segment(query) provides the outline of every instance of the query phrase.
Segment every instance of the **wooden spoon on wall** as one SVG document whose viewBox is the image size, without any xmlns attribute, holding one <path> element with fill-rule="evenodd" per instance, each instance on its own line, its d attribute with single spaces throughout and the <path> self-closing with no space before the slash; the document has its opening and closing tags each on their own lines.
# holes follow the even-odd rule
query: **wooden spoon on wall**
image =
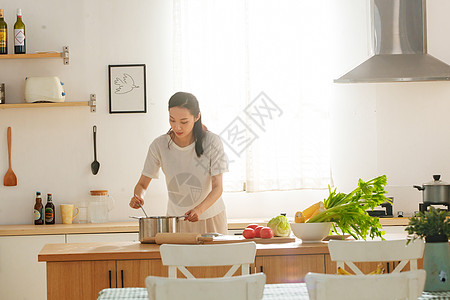
<svg viewBox="0 0 450 300">
<path fill-rule="evenodd" d="M 11 127 L 8 127 L 7 135 L 8 149 L 9 163 L 9 167 L 5 175 L 4 180 L 4 186 L 16 186 L 17 184 L 17 178 L 15 174 L 12 169 L 11 164 L 12 166 L 11 159 L 11 146 L 12 142 L 11 131 Z"/>
</svg>

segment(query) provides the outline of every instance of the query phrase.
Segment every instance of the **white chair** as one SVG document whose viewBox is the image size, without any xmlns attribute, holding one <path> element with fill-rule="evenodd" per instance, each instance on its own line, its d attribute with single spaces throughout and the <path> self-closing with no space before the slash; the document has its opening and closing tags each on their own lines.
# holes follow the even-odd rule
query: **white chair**
<svg viewBox="0 0 450 300">
<path fill-rule="evenodd" d="M 426 271 L 417 269 L 417 260 L 423 256 L 424 246 L 424 242 L 420 240 L 411 241 L 407 246 L 406 240 L 380 241 L 347 241 L 331 240 L 328 244 L 331 260 L 337 262 L 337 268 L 345 268 L 346 265 L 357 275 L 336 275 L 308 273 L 305 277 L 309 295 L 311 300 L 322 300 L 341 299 L 352 300 L 375 299 L 379 300 L 398 299 L 415 299 L 422 294 L 425 282 Z M 401 261 L 391 273 L 376 275 L 366 275 L 353 263 L 358 262 L 385 262 L 387 261 Z M 399 272 L 409 263 L 411 271 Z"/>
<path fill-rule="evenodd" d="M 405 267 L 408 262 L 410 263 L 410 270 L 417 270 L 417 260 L 422 258 L 424 249 L 424 241 L 421 239 L 416 239 L 415 241 L 411 241 L 407 246 L 406 240 L 376 241 L 351 241 L 331 240 L 328 245 L 331 260 L 337 262 L 337 268 L 345 268 L 346 264 L 356 275 L 363 275 L 362 271 L 353 262 L 374 262 L 401 261 L 391 273 L 398 273 Z"/>
<path fill-rule="evenodd" d="M 191 279 L 196 278 L 185 267 L 230 266 L 232 266 L 223 277 L 230 277 L 241 267 L 242 276 L 249 274 L 249 270 L 250 264 L 254 262 L 256 251 L 256 244 L 253 242 L 246 242 L 242 243 L 225 244 L 203 245 L 187 245 L 165 244 L 161 245 L 160 250 L 163 265 L 168 266 L 169 271 L 168 278 L 177 278 L 177 268 L 187 277 Z"/>
<path fill-rule="evenodd" d="M 227 299 L 246 300 L 257 300 L 262 299 L 266 276 L 261 272 L 256 274 L 246 275 L 230 277 L 193 279 L 171 278 L 148 276 L 145 281 L 148 294 L 150 300 L 165 300 L 182 299 L 187 300 L 191 299 L 200 300 L 223 300 Z"/>
<path fill-rule="evenodd" d="M 334 275 L 326 274 L 308 273 L 305 278 L 310 300 L 338 300 L 342 299 L 349 300 L 392 300 L 409 299 L 407 300 L 417 299 L 422 293 L 424 287 L 426 274 L 425 270 L 415 270 L 397 273 L 393 273 L 376 275 Z"/>
</svg>

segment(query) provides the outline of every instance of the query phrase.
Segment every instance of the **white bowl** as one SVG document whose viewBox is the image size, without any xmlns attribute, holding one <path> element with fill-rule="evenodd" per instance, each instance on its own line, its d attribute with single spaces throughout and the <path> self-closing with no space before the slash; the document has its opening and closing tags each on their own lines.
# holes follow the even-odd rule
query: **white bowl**
<svg viewBox="0 0 450 300">
<path fill-rule="evenodd" d="M 316 223 L 290 223 L 292 231 L 296 237 L 302 240 L 302 243 L 315 243 L 319 242 L 324 238 L 329 235 L 332 224 L 331 222 L 320 222 Z"/>
</svg>

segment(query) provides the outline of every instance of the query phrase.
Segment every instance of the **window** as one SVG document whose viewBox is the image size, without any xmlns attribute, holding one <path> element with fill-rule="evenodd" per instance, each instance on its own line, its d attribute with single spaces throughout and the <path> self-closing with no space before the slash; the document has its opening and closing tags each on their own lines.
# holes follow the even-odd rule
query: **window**
<svg viewBox="0 0 450 300">
<path fill-rule="evenodd" d="M 324 1 L 279 1 L 235 0 L 228 1 L 214 0 L 174 0 L 174 89 L 193 93 L 199 99 L 203 122 L 212 132 L 221 135 L 230 164 L 230 172 L 224 175 L 225 191 L 255 191 L 326 188 L 331 183 L 328 104 L 332 82 L 329 69 L 329 25 L 326 20 L 330 19 Z"/>
</svg>

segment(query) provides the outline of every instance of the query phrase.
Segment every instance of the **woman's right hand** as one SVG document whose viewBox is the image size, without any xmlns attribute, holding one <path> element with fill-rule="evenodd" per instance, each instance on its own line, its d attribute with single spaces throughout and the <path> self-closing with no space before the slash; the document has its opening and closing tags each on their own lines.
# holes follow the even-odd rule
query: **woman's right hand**
<svg viewBox="0 0 450 300">
<path fill-rule="evenodd" d="M 131 207 L 135 209 L 139 209 L 140 207 L 139 202 L 142 206 L 144 204 L 144 200 L 139 197 L 136 196 L 138 195 L 134 195 L 131 199 L 129 205 Z"/>
</svg>

